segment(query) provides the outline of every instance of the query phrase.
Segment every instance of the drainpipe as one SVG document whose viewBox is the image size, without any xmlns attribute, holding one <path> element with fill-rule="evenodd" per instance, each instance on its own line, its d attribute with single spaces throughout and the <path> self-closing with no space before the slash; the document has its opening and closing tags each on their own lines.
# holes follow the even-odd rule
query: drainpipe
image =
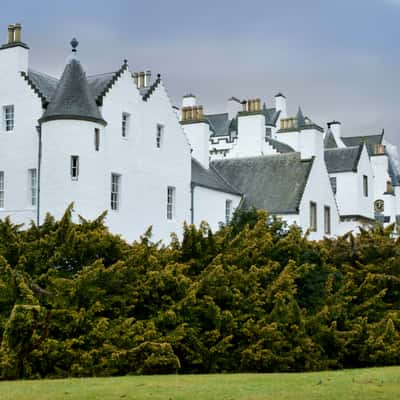
<svg viewBox="0 0 400 400">
<path fill-rule="evenodd" d="M 193 183 L 191 183 L 191 210 L 190 208 L 191 214 L 191 224 L 194 224 L 194 190 L 195 184 Z"/>
<path fill-rule="evenodd" d="M 38 133 L 38 165 L 37 172 L 38 170 L 37 177 L 37 208 L 36 223 L 37 227 L 39 227 L 40 221 L 40 199 L 41 177 L 41 170 L 42 148 L 42 135 L 41 124 L 39 123 L 36 128 Z"/>
</svg>

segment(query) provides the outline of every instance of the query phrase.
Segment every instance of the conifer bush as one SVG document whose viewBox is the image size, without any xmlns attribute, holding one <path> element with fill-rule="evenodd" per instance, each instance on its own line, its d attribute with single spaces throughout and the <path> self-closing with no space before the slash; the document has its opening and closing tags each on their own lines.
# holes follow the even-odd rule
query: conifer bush
<svg viewBox="0 0 400 400">
<path fill-rule="evenodd" d="M 254 210 L 237 213 L 230 224 L 213 233 L 205 222 L 199 227 L 185 225 L 182 239 L 174 235 L 169 245 L 151 241 L 151 229 L 131 245 L 108 231 L 104 224 L 105 213 L 92 222 L 81 218 L 79 224 L 72 223 L 72 205 L 59 222 L 49 215 L 40 227 L 32 225 L 24 229 L 7 219 L 0 222 L 0 378 L 5 379 L 82 376 L 107 376 L 133 374 L 301 371 L 391 365 L 400 364 L 400 241 L 392 226 L 384 229 L 379 226 L 333 239 L 312 242 L 298 227 L 288 227 L 281 221 Z"/>
</svg>

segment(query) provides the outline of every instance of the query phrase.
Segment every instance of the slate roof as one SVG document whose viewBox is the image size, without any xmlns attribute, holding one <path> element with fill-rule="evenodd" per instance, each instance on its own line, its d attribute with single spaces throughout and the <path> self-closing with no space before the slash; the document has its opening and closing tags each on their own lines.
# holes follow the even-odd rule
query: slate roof
<svg viewBox="0 0 400 400">
<path fill-rule="evenodd" d="M 325 162 L 327 167 L 328 173 L 353 172 L 357 171 L 358 164 L 363 148 L 363 144 L 362 145 L 344 148 L 326 149 L 324 153 Z"/>
<path fill-rule="evenodd" d="M 87 77 L 88 85 L 89 83 L 90 90 L 93 96 L 96 100 L 100 97 L 101 97 L 103 92 L 106 91 L 109 84 L 112 80 L 114 76 L 117 72 L 110 72 L 108 73 L 98 74 L 90 76 Z"/>
<path fill-rule="evenodd" d="M 56 88 L 58 84 L 58 79 L 55 78 L 43 73 L 29 69 L 28 72 L 28 78 L 32 83 L 39 91 L 46 100 L 49 101 L 54 93 Z"/>
<path fill-rule="evenodd" d="M 96 122 L 106 125 L 106 123 L 102 117 L 96 103 L 91 91 L 84 71 L 80 63 L 76 58 L 72 57 L 67 64 L 55 91 L 51 98 L 50 102 L 40 121 L 42 122 L 59 119 L 78 119 Z"/>
<path fill-rule="evenodd" d="M 237 132 L 237 117 L 229 119 L 229 113 L 221 113 L 217 114 L 211 114 L 205 115 L 205 119 L 208 123 L 213 133 L 212 136 L 213 137 L 231 136 L 232 132 Z M 276 122 L 280 114 L 280 111 L 277 111 L 274 107 L 269 109 L 264 107 L 261 111 L 265 118 L 265 125 L 274 126 L 276 125 Z"/>
<path fill-rule="evenodd" d="M 241 193 L 220 176 L 220 174 L 210 165 L 210 169 L 205 169 L 196 159 L 192 158 L 191 168 L 192 174 L 191 180 L 193 185 L 212 189 L 228 193 L 236 194 L 241 196 Z"/>
<path fill-rule="evenodd" d="M 221 113 L 219 114 L 215 114 L 205 115 L 205 118 L 213 132 L 212 136 L 215 137 L 226 136 L 230 136 L 231 132 L 237 127 L 236 119 L 229 120 L 229 116 L 228 113 Z"/>
<path fill-rule="evenodd" d="M 391 179 L 393 187 L 394 186 L 400 186 L 400 176 L 394 163 L 392 159 L 389 154 L 388 161 L 388 173 Z"/>
<path fill-rule="evenodd" d="M 329 129 L 326 134 L 324 140 L 324 148 L 327 149 L 331 149 L 339 147 L 337 145 L 337 144 L 336 140 L 331 130 Z"/>
<path fill-rule="evenodd" d="M 268 143 L 279 153 L 290 153 L 295 151 L 292 147 L 288 145 L 277 140 L 273 139 L 269 137 L 266 137 L 265 139 L 267 143 Z"/>
<path fill-rule="evenodd" d="M 233 159 L 215 160 L 211 164 L 220 174 L 223 177 L 245 195 L 244 208 L 254 207 L 258 209 L 263 209 L 272 214 L 283 214 L 298 213 L 300 204 L 313 163 L 313 159 L 301 160 L 299 152 L 293 152 L 284 154 Z"/>
<path fill-rule="evenodd" d="M 347 137 L 343 137 L 341 138 L 345 145 L 350 147 L 351 146 L 358 146 L 359 144 L 366 143 L 369 156 L 374 154 L 374 146 L 377 144 L 382 144 L 383 136 L 383 131 L 382 134 L 377 135 L 361 136 Z"/>
<path fill-rule="evenodd" d="M 263 107 L 262 111 L 265 117 L 265 125 L 274 126 L 275 126 L 278 118 L 280 114 L 280 111 L 275 109 L 276 108 L 267 108 Z"/>
</svg>

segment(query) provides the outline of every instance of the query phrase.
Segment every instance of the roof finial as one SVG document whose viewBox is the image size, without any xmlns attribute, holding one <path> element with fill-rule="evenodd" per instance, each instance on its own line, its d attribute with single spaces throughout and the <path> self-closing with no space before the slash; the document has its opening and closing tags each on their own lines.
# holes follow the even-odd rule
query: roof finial
<svg viewBox="0 0 400 400">
<path fill-rule="evenodd" d="M 73 38 L 70 43 L 72 47 L 72 52 L 76 53 L 77 51 L 76 47 L 77 48 L 79 44 L 79 43 L 77 39 L 75 38 Z"/>
</svg>

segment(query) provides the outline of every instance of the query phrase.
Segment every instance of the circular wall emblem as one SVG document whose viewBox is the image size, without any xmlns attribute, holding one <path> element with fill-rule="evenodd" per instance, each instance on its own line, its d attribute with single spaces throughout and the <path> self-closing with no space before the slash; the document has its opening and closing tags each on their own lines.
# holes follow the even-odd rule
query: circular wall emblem
<svg viewBox="0 0 400 400">
<path fill-rule="evenodd" d="M 380 213 L 384 212 L 384 201 L 380 199 L 379 199 L 375 201 L 374 206 L 375 212 Z"/>
</svg>

